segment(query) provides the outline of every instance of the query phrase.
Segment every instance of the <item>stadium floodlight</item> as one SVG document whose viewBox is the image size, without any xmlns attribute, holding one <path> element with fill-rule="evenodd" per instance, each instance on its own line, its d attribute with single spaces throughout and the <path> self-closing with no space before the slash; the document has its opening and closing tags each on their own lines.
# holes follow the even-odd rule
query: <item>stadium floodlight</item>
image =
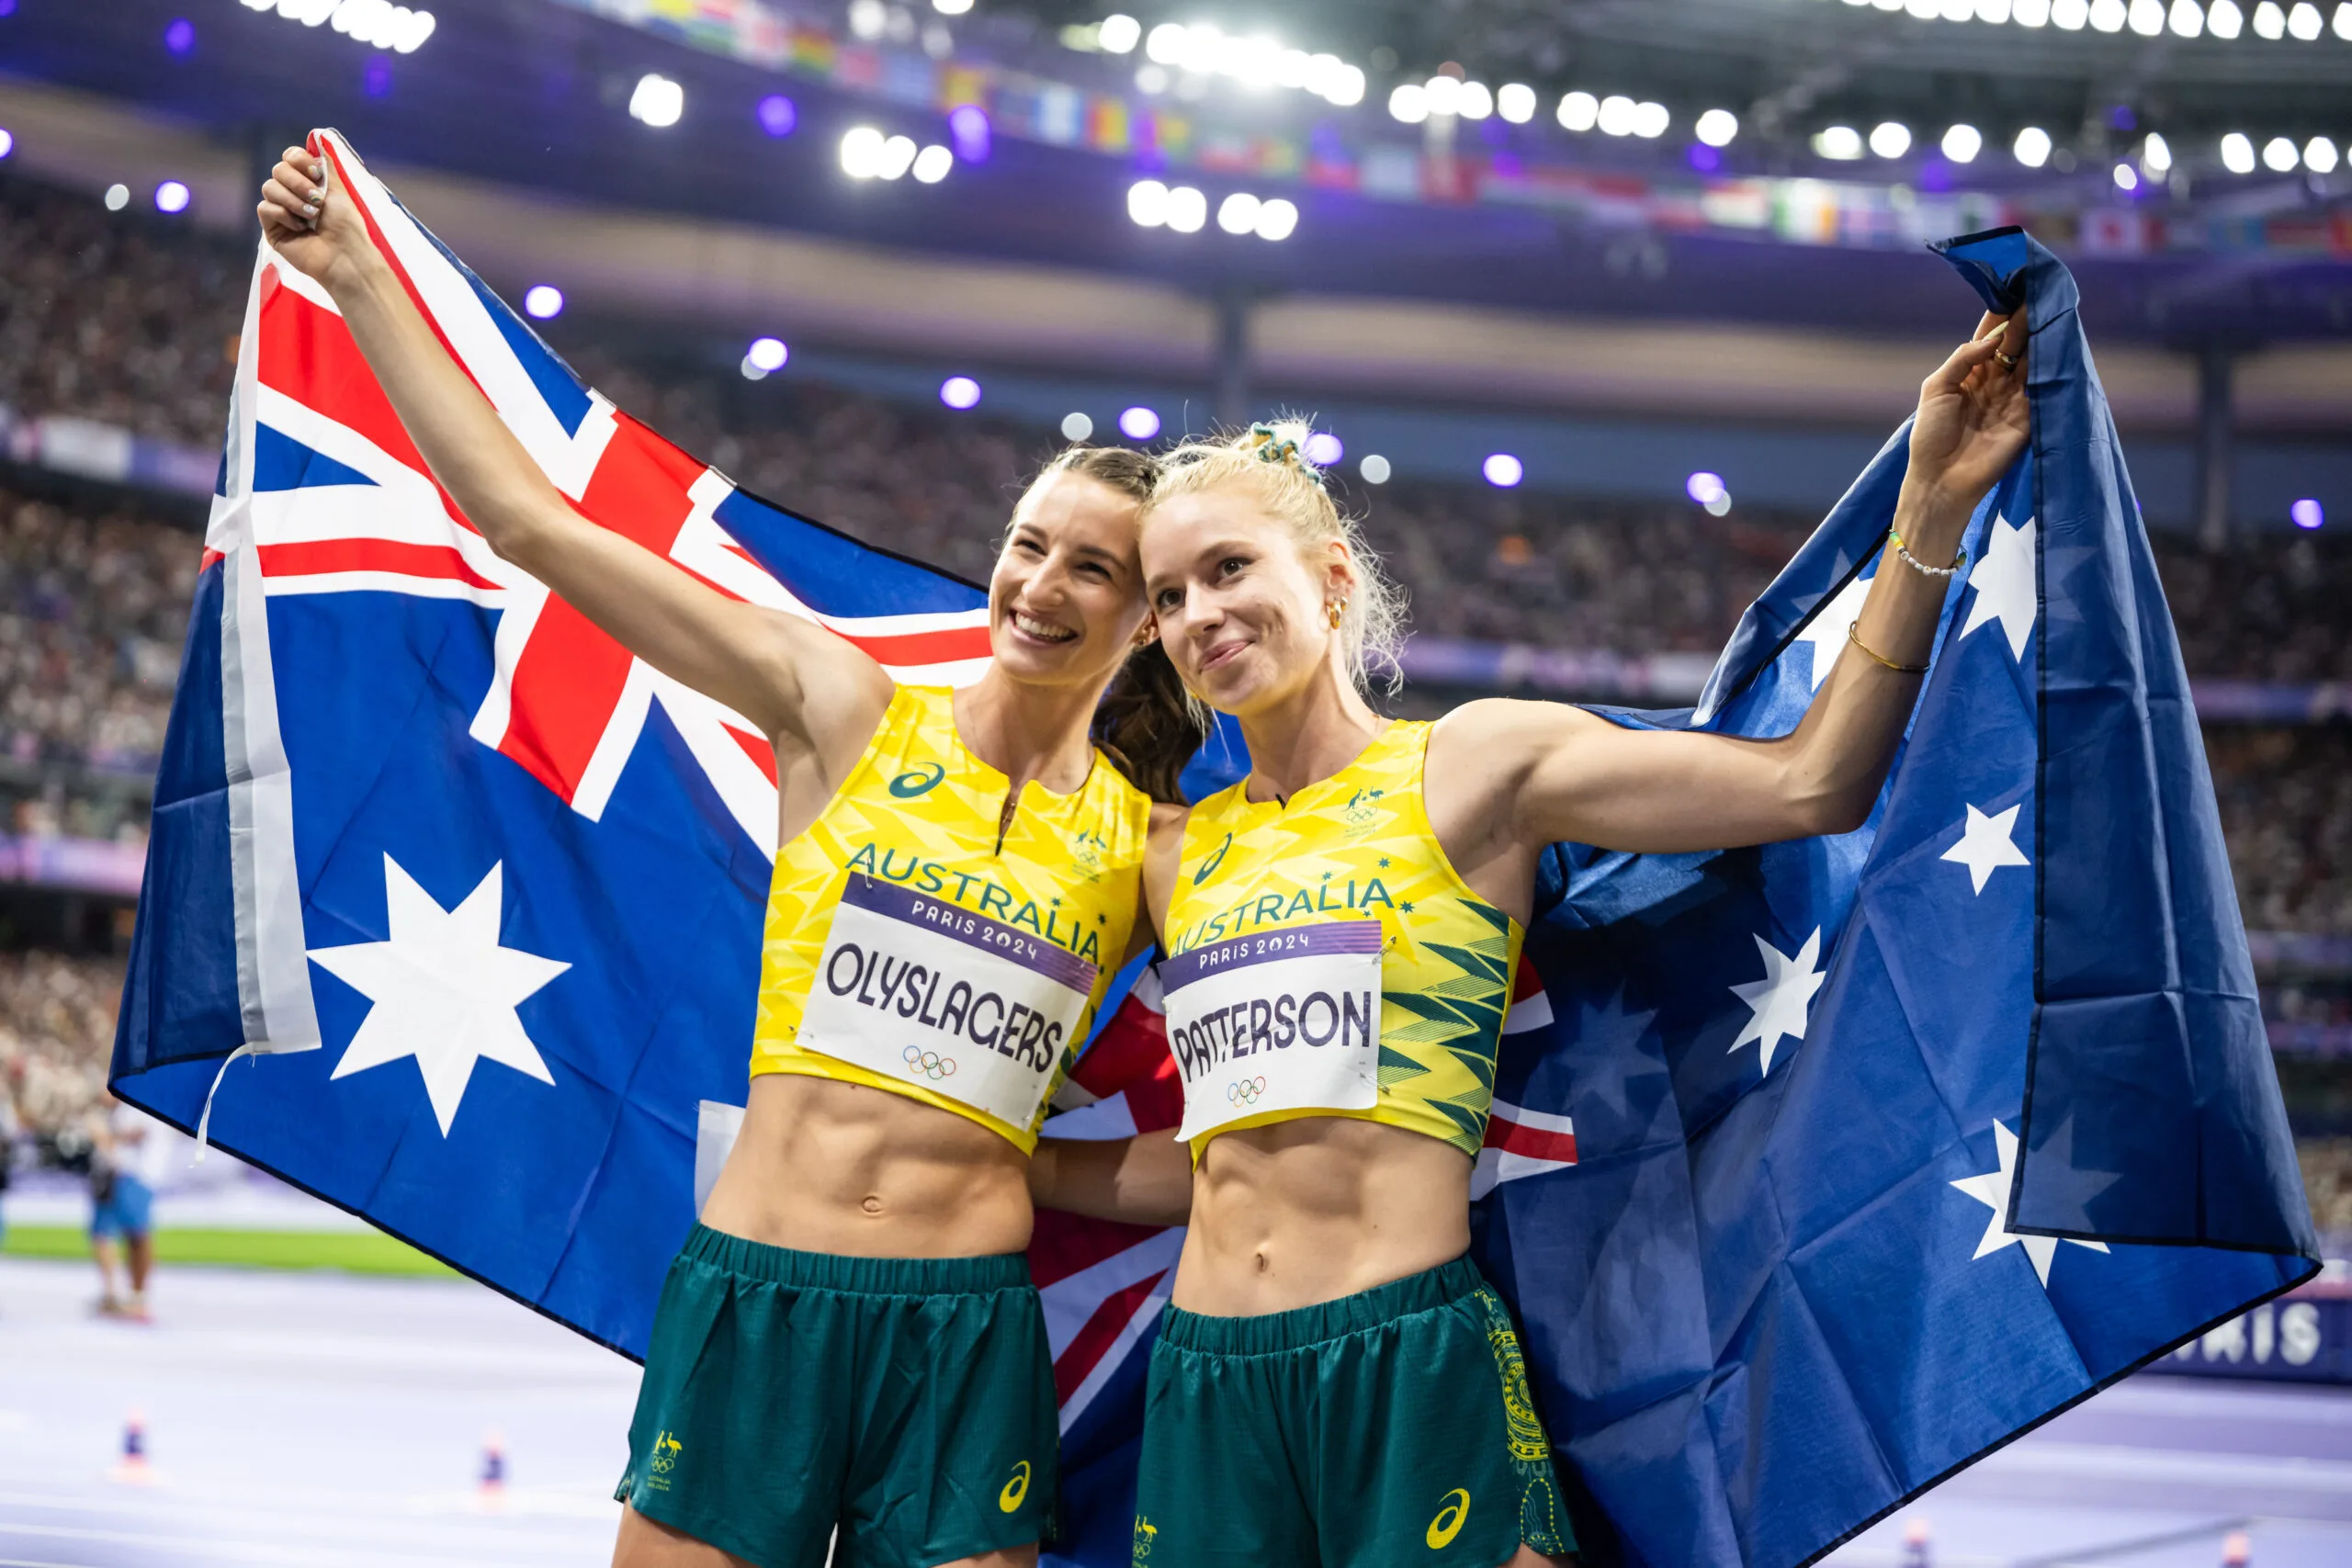
<svg viewBox="0 0 2352 1568">
<path fill-rule="evenodd" d="M 1488 483 L 1498 488 L 1514 488 L 1523 480 L 1524 466 L 1521 459 L 1512 454 L 1498 452 L 1488 455 L 1482 464 L 1481 472 Z"/>
<path fill-rule="evenodd" d="M 1059 427 L 1065 439 L 1073 442 L 1083 442 L 1092 435 L 1094 425 L 1091 418 L 1084 412 L 1075 411 L 1064 416 Z"/>
<path fill-rule="evenodd" d="M 1887 121 L 1879 123 L 1870 133 L 1869 145 L 1872 153 L 1883 159 L 1895 159 L 1904 156 L 1909 151 L 1912 141 L 1912 134 L 1908 127 L 1899 122 Z"/>
<path fill-rule="evenodd" d="M 1655 139 L 1663 135 L 1671 124 L 1670 113 L 1664 105 L 1652 101 L 1643 101 L 1636 105 L 1632 125 L 1633 134 L 1644 139 Z"/>
<path fill-rule="evenodd" d="M 1589 131 L 1596 126 L 1599 113 L 1599 100 L 1591 94 L 1579 90 L 1567 93 L 1562 98 L 1556 111 L 1557 121 L 1565 129 L 1574 132 Z"/>
<path fill-rule="evenodd" d="M 185 211 L 189 205 L 191 197 L 189 187 L 183 182 L 175 179 L 165 179 L 155 187 L 153 197 L 153 205 L 158 211 L 167 214 L 175 214 Z M 2325 145 L 2323 141 L 2313 145 Z"/>
<path fill-rule="evenodd" d="M 2352 0 L 2340 0 L 2333 14 L 2332 29 L 2339 39 L 2352 42 Z"/>
<path fill-rule="evenodd" d="M 797 107 L 792 99 L 781 94 L 770 94 L 760 99 L 755 108 L 755 116 L 764 133 L 773 138 L 781 138 L 790 135 L 797 127 Z"/>
<path fill-rule="evenodd" d="M 639 78 L 627 108 L 631 117 L 652 128 L 662 129 L 675 125 L 682 117 L 684 98 L 683 87 L 679 83 L 658 73 L 649 73 Z"/>
<path fill-rule="evenodd" d="M 2205 24 L 2205 11 L 2199 0 L 2174 0 L 2168 17 L 2169 28 L 2177 36 L 2187 39 L 2195 39 L 2202 33 Z"/>
<path fill-rule="evenodd" d="M 948 378 L 942 384 L 939 390 L 940 401 L 948 408 L 959 411 L 966 411 L 977 406 L 981 400 L 981 389 L 977 380 L 967 376 L 957 375 Z"/>
<path fill-rule="evenodd" d="M 1145 51 L 1150 61 L 1168 66 L 1178 66 L 1183 62 L 1187 39 L 1185 28 L 1181 24 L 1164 23 L 1151 28 L 1145 40 Z"/>
<path fill-rule="evenodd" d="M 1359 473 L 1367 484 L 1381 485 L 1388 481 L 1392 474 L 1392 465 L 1385 456 L 1375 453 L 1365 456 L 1359 463 Z"/>
<path fill-rule="evenodd" d="M 964 104 L 952 110 L 946 118 L 956 156 L 967 164 L 986 162 L 990 154 L 992 140 L 991 125 L 986 111 L 977 104 Z"/>
<path fill-rule="evenodd" d="M 1977 0 L 1973 9 L 1976 18 L 1989 25 L 2000 25 L 2010 21 L 2013 8 L 2012 0 Z"/>
<path fill-rule="evenodd" d="M 537 284 L 527 288 L 524 297 L 524 308 L 526 314 L 537 320 L 549 320 L 560 314 L 565 303 L 565 299 L 561 291 L 552 285 Z"/>
<path fill-rule="evenodd" d="M 4 129 L 0 129 L 0 159 L 6 159 L 13 152 L 14 139 L 12 133 Z"/>
<path fill-rule="evenodd" d="M 1430 112 L 1427 92 L 1419 83 L 1402 83 L 1393 89 L 1388 101 L 1388 111 L 1396 120 L 1408 124 L 1417 124 L 1427 120 Z"/>
<path fill-rule="evenodd" d="M 2125 0 L 2091 0 L 2088 15 L 2089 25 L 2096 30 L 2106 33 L 2114 33 L 2122 30 L 2128 18 L 2128 7 Z"/>
<path fill-rule="evenodd" d="M 2051 9 L 2051 0 L 2015 0 L 2010 18 L 2018 25 L 2030 28 L 2040 28 L 2049 23 Z"/>
<path fill-rule="evenodd" d="M 883 0 L 851 0 L 847 12 L 847 21 L 853 36 L 863 41 L 873 41 L 880 39 L 888 29 L 889 22 L 888 8 Z"/>
<path fill-rule="evenodd" d="M 2160 133 L 2150 132 L 2143 141 L 2141 160 L 2142 167 L 2153 175 L 2161 175 L 2169 171 L 2173 162 L 2167 142 Z"/>
<path fill-rule="evenodd" d="M 1161 421 L 1155 411 L 1148 407 L 1139 405 L 1127 408 L 1119 415 L 1118 425 L 1122 433 L 1131 440 L 1140 442 L 1148 441 L 1158 434 L 1161 427 Z"/>
<path fill-rule="evenodd" d="M 1367 76 L 1361 68 L 1351 63 L 1340 62 L 1336 70 L 1327 70 L 1325 85 L 1320 90 L 1323 96 L 1336 107 L 1351 107 L 1363 101 L 1367 86 Z M 1330 57 L 1317 56 L 1317 60 Z"/>
<path fill-rule="evenodd" d="M 2088 0 L 2052 0 L 2050 14 L 2050 25 L 2064 30 L 2079 30 L 2086 26 L 2089 12 Z"/>
<path fill-rule="evenodd" d="M 1817 156 L 1835 161 L 1852 161 L 1860 158 L 1863 152 L 1863 141 L 1859 131 L 1850 126 L 1832 125 L 1816 133 L 1812 140 L 1812 146 Z"/>
<path fill-rule="evenodd" d="M 955 161 L 953 153 L 944 145 L 935 143 L 925 146 L 915 155 L 911 166 L 912 175 L 918 182 L 928 185 L 941 183 L 952 170 Z"/>
<path fill-rule="evenodd" d="M 1951 163 L 1962 164 L 1972 164 L 1982 150 L 1983 137 L 1977 128 L 1963 122 L 1950 126 L 1940 139 L 1939 149 L 1943 156 Z"/>
<path fill-rule="evenodd" d="M 1703 503 L 1703 509 L 1712 516 L 1720 517 L 1727 514 L 1732 507 L 1732 497 L 1726 490 L 1720 491 Z"/>
<path fill-rule="evenodd" d="M 2131 0 L 2127 20 L 2132 30 L 2141 36 L 2153 38 L 2162 35 L 2165 26 L 2165 7 L 2162 0 Z"/>
<path fill-rule="evenodd" d="M 2262 151 L 2262 161 L 2267 167 L 2276 173 L 2286 173 L 2295 168 L 2300 160 L 2300 151 L 2289 137 L 2279 136 L 2267 141 Z"/>
<path fill-rule="evenodd" d="M 2256 168 L 2256 154 L 2250 139 L 2242 132 L 2226 133 L 2220 141 L 2220 153 L 2224 166 L 2230 173 L 2241 175 L 2249 174 Z"/>
<path fill-rule="evenodd" d="M 2305 144 L 2302 154 L 2304 166 L 2312 172 L 2324 175 L 2333 172 L 2338 164 L 2338 152 L 2335 143 L 2324 137 L 2314 137 Z"/>
<path fill-rule="evenodd" d="M 1502 118 L 1512 124 L 1527 124 L 1535 115 L 1539 101 L 1534 89 L 1525 84 L 1510 83 L 1498 89 L 1496 94 L 1497 108 Z"/>
<path fill-rule="evenodd" d="M 2252 22 L 2254 33 L 2266 39 L 2276 40 L 2284 36 L 2286 18 L 2282 7 L 2273 0 L 2262 0 L 2255 8 Z"/>
<path fill-rule="evenodd" d="M 2140 183 L 2138 174 L 2129 163 L 2120 162 L 2113 165 L 2112 179 L 2119 189 L 2128 193 L 2136 191 Z"/>
<path fill-rule="evenodd" d="M 1286 240 L 1295 230 L 1299 216 L 1297 206 L 1287 199 L 1277 197 L 1266 200 L 1260 208 L 1254 229 L 1260 238 L 1272 242 Z"/>
<path fill-rule="evenodd" d="M 2287 24 L 2289 33 L 2298 40 L 2312 41 L 2320 38 L 2324 24 L 2320 10 L 2309 0 L 2300 0 L 2289 14 Z"/>
<path fill-rule="evenodd" d="M 2292 502 L 2290 509 L 2290 518 L 2297 527 L 2306 530 L 2318 530 L 2324 524 L 2324 512 L 2322 502 L 2317 498 L 2302 498 Z"/>
<path fill-rule="evenodd" d="M 896 180 L 907 174 L 918 155 L 919 148 L 911 138 L 902 134 L 891 136 L 885 141 L 875 173 L 885 180 Z"/>
<path fill-rule="evenodd" d="M 1455 112 L 1463 118 L 1472 120 L 1483 120 L 1494 114 L 1495 101 L 1491 89 L 1482 83 L 1473 81 L 1464 84 Z"/>
<path fill-rule="evenodd" d="M 2213 37 L 2223 39 L 2233 39 L 2239 36 L 2245 25 L 2244 12 L 2234 0 L 2211 0 L 2206 8 L 2205 26 Z"/>
<path fill-rule="evenodd" d="M 1721 108 L 1712 108 L 1702 113 L 1696 121 L 1695 133 L 1700 141 L 1709 146 L 1719 148 L 1727 145 L 1736 138 L 1738 129 L 1738 118 L 1733 112 Z"/>
<path fill-rule="evenodd" d="M 1597 123 L 1600 130 L 1606 135 L 1620 137 L 1633 134 L 1640 111 L 1640 106 L 1630 97 L 1620 95 L 1612 95 L 1601 99 Z"/>
<path fill-rule="evenodd" d="M 1127 195 L 1127 211 L 1132 221 L 1142 227 L 1159 227 L 1168 222 L 1170 194 L 1168 186 L 1155 179 L 1144 179 L 1132 185 Z"/>
<path fill-rule="evenodd" d="M 117 183 L 109 186 L 104 194 L 104 204 L 108 211 L 121 211 L 128 206 L 130 193 L 127 185 Z"/>
<path fill-rule="evenodd" d="M 1238 191 L 1228 195 L 1218 207 L 1216 217 L 1218 226 L 1226 232 L 1237 235 L 1249 233 L 1255 228 L 1262 203 L 1254 194 Z"/>
<path fill-rule="evenodd" d="M 1429 113 L 1432 115 L 1450 115 L 1458 113 L 1462 106 L 1464 85 L 1461 78 L 1441 74 L 1430 78 L 1422 85 L 1423 97 Z"/>
<path fill-rule="evenodd" d="M 1167 227 L 1175 231 L 1184 233 L 1198 232 L 1207 220 L 1207 202 L 1204 195 L 1195 187 L 1181 186 L 1170 189 L 1166 220 Z"/>
<path fill-rule="evenodd" d="M 1097 31 L 1097 41 L 1104 51 L 1116 54 L 1125 54 L 1133 51 L 1142 40 L 1143 32 L 1140 23 L 1133 17 L 1121 13 L 1114 13 L 1102 20 Z"/>
<path fill-rule="evenodd" d="M 879 129 L 869 126 L 855 126 L 843 134 L 839 148 L 839 157 L 842 169 L 850 178 L 864 180 L 877 177 L 882 164 L 886 140 Z"/>
<path fill-rule="evenodd" d="M 931 0 L 934 10 L 944 16 L 960 16 L 967 13 L 972 9 L 973 0 Z"/>
<path fill-rule="evenodd" d="M 782 340 L 773 336 L 763 336 L 753 340 L 749 346 L 745 356 L 746 362 L 757 367 L 764 374 L 780 370 L 788 362 L 788 347 Z"/>
<path fill-rule="evenodd" d="M 1327 468 L 1337 465 L 1344 456 L 1344 446 L 1337 435 L 1329 432 L 1317 431 L 1307 435 L 1301 453 L 1308 463 L 1318 468 Z"/>
<path fill-rule="evenodd" d="M 2039 127 L 2029 126 L 2019 130 L 2013 141 L 2012 152 L 2017 162 L 2029 168 L 2041 168 L 2048 161 L 2052 150 L 2052 141 L 2048 133 Z"/>
<path fill-rule="evenodd" d="M 1704 506 L 1717 496 L 1726 493 L 1724 483 L 1720 475 L 1710 471 L 1693 471 L 1686 479 L 1686 492 L 1693 502 Z"/>
<path fill-rule="evenodd" d="M 169 22 L 164 32 L 163 40 L 167 51 L 176 57 L 184 57 L 192 52 L 196 43 L 196 28 L 188 18 L 181 17 Z"/>
</svg>

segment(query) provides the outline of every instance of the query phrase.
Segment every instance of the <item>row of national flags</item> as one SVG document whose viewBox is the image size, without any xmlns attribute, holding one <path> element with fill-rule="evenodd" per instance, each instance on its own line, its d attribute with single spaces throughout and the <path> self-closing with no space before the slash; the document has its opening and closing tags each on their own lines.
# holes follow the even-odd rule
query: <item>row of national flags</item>
<svg viewBox="0 0 2352 1568">
<path fill-rule="evenodd" d="M 1548 855 L 1475 1177 L 1475 1254 L 1520 1318 L 1530 1372 L 1591 1554 L 1642 1564 L 1798 1565 L 2059 1409 L 2311 1274 L 2313 1248 L 2177 649 L 2064 266 L 2018 231 L 1940 247 L 1991 309 L 2030 311 L 2032 446 L 1978 510 L 1903 759 L 1860 832 L 1710 855 L 1625 857 L 1563 844 Z M 696 1150 L 742 1101 L 776 799 L 768 748 L 743 718 L 661 677 L 488 547 L 424 468 L 327 295 L 263 250 L 256 257 L 224 457 L 169 736 L 112 1077 L 124 1098 L 223 1145 L 625 1355 L 642 1355 L 662 1272 L 694 1220 Z M 330 132 L 316 141 L 440 336 L 537 463 L 586 515 L 739 597 L 826 624 L 908 680 L 968 681 L 988 654 L 981 592 L 746 493 L 588 389 Z M 1033 1249 L 1062 1399 L 1066 1525 L 1047 1561 L 1105 1567 L 1128 1561 L 1142 1381 L 1182 1233 L 1043 1215 Z M 1880 564 L 1906 450 L 1900 430 L 1739 626 L 1695 710 L 1609 714 L 1624 723 L 1774 735 L 1803 715 Z M 1097 1138 L 1172 1128 L 1182 1109 L 1148 971 L 1082 1056 L 1047 1131 Z"/>
</svg>

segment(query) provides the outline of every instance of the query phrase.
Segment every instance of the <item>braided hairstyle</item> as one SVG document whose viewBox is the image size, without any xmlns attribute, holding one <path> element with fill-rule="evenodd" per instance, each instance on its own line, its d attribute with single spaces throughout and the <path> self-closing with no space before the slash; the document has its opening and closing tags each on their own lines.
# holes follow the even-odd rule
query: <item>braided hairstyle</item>
<svg viewBox="0 0 2352 1568">
<path fill-rule="evenodd" d="M 1157 638 L 1133 652 L 1107 687 L 1091 728 L 1091 738 L 1138 789 L 1160 803 L 1185 804 L 1179 778 L 1211 730 L 1214 716 L 1187 692 Z M 1141 505 L 1150 501 L 1160 472 L 1159 461 L 1148 454 L 1129 448 L 1070 446 L 1048 462 L 1027 487 L 1014 514 L 1016 523 L 1030 498 L 1055 476 L 1073 474 L 1096 481 Z"/>
</svg>

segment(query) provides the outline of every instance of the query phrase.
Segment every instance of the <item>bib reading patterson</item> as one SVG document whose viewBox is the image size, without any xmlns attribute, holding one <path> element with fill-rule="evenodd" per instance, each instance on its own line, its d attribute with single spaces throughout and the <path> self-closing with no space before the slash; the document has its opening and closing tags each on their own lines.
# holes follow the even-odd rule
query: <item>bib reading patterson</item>
<svg viewBox="0 0 2352 1568">
<path fill-rule="evenodd" d="M 797 1072 L 890 1089 L 968 1117 L 1027 1151 L 1131 936 L 1150 804 L 1099 751 L 1085 784 L 1066 796 L 1031 783 L 999 841 L 1007 776 L 970 753 L 956 732 L 949 689 L 901 686 L 860 761 L 815 822 L 778 852 L 770 895 L 751 1073 Z"/>
</svg>

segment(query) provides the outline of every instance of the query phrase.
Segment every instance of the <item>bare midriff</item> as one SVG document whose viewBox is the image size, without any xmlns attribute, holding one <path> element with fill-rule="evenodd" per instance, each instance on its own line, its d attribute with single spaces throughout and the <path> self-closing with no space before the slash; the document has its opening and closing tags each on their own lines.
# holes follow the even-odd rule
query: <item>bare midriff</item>
<svg viewBox="0 0 2352 1568">
<path fill-rule="evenodd" d="M 700 1216 L 708 1228 L 755 1242 L 809 1252 L 878 1258 L 942 1258 L 996 1254 L 1025 1249 L 1033 1224 L 1025 1155 L 1002 1136 L 961 1116 L 887 1090 L 798 1074 L 765 1074 L 752 1079 L 741 1131 Z"/>
<path fill-rule="evenodd" d="M 1208 1315 L 1242 1316 L 1285 1311 L 1336 1299 L 1428 1269 L 1459 1256 L 1467 1248 L 1470 1160 L 1455 1147 L 1424 1134 L 1363 1120 L 1326 1116 L 1304 1118 L 1223 1134 L 1210 1141 L 1196 1168 L 1191 1221 L 1170 1300 L 1180 1309 Z"/>
</svg>

